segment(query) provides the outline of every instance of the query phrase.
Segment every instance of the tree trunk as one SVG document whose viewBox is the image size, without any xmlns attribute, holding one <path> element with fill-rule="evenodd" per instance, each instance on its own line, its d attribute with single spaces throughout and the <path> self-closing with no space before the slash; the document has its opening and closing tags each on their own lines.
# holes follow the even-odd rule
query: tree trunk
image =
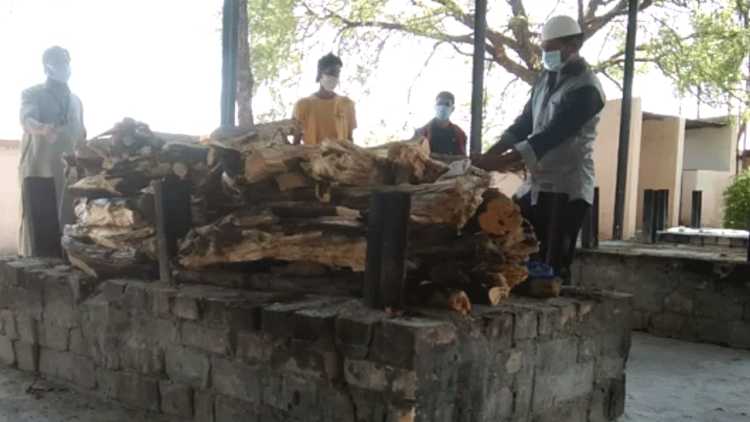
<svg viewBox="0 0 750 422">
<path fill-rule="evenodd" d="M 239 32 L 238 38 L 237 71 L 237 88 L 236 99 L 238 106 L 238 119 L 239 127 L 249 129 L 254 128 L 254 120 L 252 106 L 252 97 L 254 85 L 254 79 L 252 71 L 250 52 L 248 10 L 247 0 L 238 0 L 239 6 L 238 28 Z"/>
</svg>

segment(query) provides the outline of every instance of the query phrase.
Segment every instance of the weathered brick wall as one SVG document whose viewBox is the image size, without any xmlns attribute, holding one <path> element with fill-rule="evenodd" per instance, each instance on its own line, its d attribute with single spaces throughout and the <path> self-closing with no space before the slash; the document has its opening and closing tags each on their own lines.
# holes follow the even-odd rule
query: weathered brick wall
<svg viewBox="0 0 750 422">
<path fill-rule="evenodd" d="M 607 289 L 612 289 L 633 294 L 633 328 L 660 336 L 712 343 L 750 349 L 750 265 L 721 263 L 695 259 L 612 254 L 603 252 L 581 252 L 574 265 L 574 279 L 580 286 Z"/>
<path fill-rule="evenodd" d="M 471 318 L 459 318 L 440 311 L 421 311 L 418 316 L 393 317 L 364 308 L 358 299 L 240 290 L 204 285 L 171 286 L 134 280 L 112 280 L 99 283 L 58 263 L 27 260 L 0 261 L 0 362 L 29 371 L 33 371 L 133 407 L 173 415 L 178 421 L 221 422 L 235 421 L 406 422 L 611 421 L 623 413 L 625 392 L 624 368 L 630 345 L 630 297 L 569 290 L 566 297 L 547 301 L 514 299 L 496 308 L 478 308 Z"/>
</svg>

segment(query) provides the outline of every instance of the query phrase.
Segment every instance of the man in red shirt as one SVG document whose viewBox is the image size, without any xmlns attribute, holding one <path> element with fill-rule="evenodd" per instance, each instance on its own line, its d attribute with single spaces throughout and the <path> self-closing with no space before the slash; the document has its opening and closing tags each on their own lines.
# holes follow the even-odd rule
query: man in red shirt
<svg viewBox="0 0 750 422">
<path fill-rule="evenodd" d="M 440 154 L 459 155 L 466 155 L 466 149 L 467 137 L 464 131 L 459 127 L 450 121 L 450 117 L 455 108 L 455 98 L 453 94 L 449 92 L 440 92 L 436 98 L 435 113 L 435 117 L 424 127 L 416 131 L 416 136 L 422 136 L 429 140 L 431 152 Z"/>
</svg>

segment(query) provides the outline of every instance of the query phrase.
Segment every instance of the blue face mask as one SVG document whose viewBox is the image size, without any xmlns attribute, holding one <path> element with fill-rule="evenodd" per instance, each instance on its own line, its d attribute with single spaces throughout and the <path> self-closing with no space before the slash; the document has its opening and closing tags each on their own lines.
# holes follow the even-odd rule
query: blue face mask
<svg viewBox="0 0 750 422">
<path fill-rule="evenodd" d="M 54 65 L 47 64 L 45 67 L 45 74 L 51 79 L 55 81 L 63 83 L 67 83 L 71 75 L 70 64 L 64 64 Z"/>
<path fill-rule="evenodd" d="M 441 121 L 448 121 L 453 111 L 453 107 L 452 106 L 444 105 L 436 105 L 435 108 L 435 115 L 437 119 Z"/>
<path fill-rule="evenodd" d="M 563 64 L 561 52 L 558 50 L 553 51 L 543 51 L 543 64 L 545 69 L 549 71 L 555 72 L 560 70 Z"/>
</svg>

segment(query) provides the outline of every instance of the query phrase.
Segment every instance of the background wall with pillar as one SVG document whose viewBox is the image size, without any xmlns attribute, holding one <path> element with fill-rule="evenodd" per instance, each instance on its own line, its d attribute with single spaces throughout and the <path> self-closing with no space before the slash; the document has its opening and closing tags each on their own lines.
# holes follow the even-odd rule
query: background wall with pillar
<svg viewBox="0 0 750 422">
<path fill-rule="evenodd" d="M 644 190 L 669 190 L 669 200 L 667 226 L 678 226 L 679 222 L 681 197 L 685 132 L 685 119 L 671 116 L 660 116 L 644 113 L 642 129 L 640 162 L 638 188 L 638 199 L 636 223 L 638 230 L 642 229 Z"/>
<path fill-rule="evenodd" d="M 0 255 L 15 255 L 17 252 L 17 240 L 20 223 L 20 185 L 18 179 L 18 166 L 20 155 L 19 141 L 0 140 L 0 198 L 3 198 L 0 202 Z"/>
<path fill-rule="evenodd" d="M 620 117 L 622 106 L 622 100 L 612 100 L 607 102 L 601 116 L 594 151 L 595 168 L 597 181 L 597 185 L 600 189 L 599 232 L 599 240 L 612 240 L 612 230 L 614 219 L 614 209 L 617 169 L 617 155 L 619 140 Z M 630 239 L 634 237 L 636 232 L 636 220 L 638 212 L 638 184 L 641 153 L 642 121 L 641 98 L 633 98 L 628 161 L 628 172 L 626 186 L 624 219 L 623 224 L 623 239 Z"/>
</svg>

